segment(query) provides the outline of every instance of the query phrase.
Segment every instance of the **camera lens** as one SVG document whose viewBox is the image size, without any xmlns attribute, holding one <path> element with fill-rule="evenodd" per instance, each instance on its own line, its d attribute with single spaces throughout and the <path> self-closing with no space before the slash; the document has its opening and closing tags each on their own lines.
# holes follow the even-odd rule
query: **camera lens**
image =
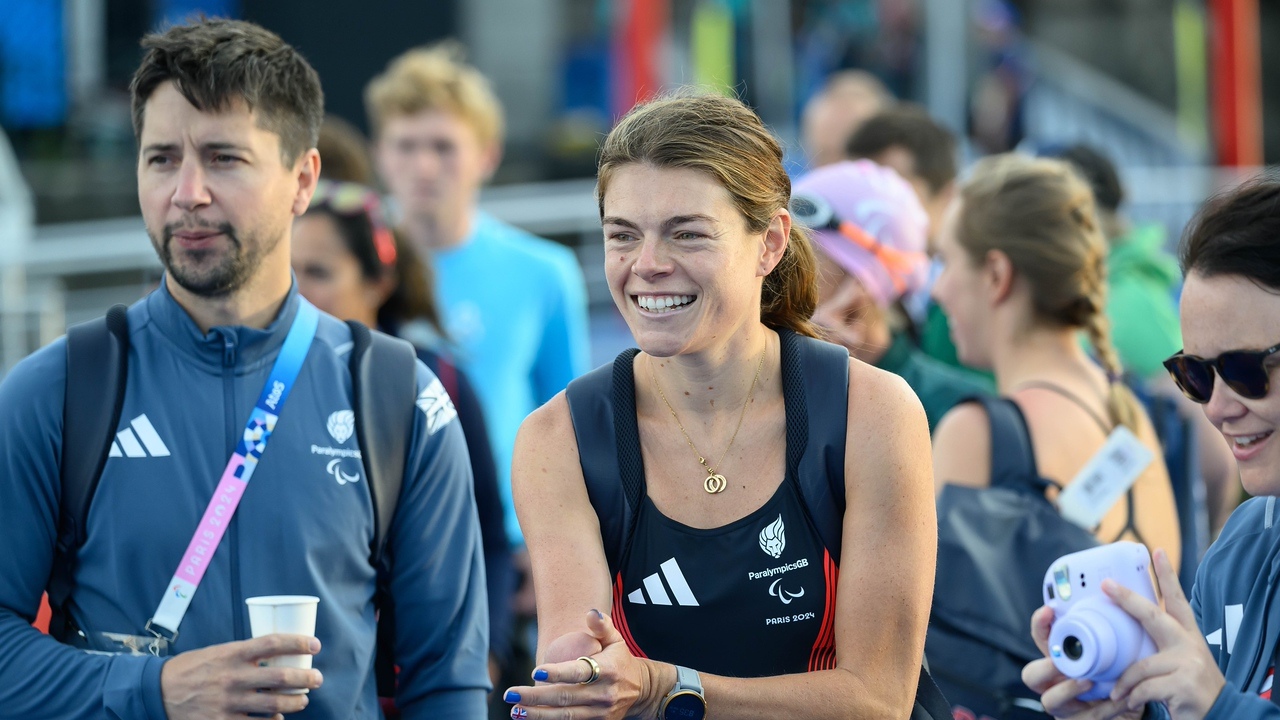
<svg viewBox="0 0 1280 720">
<path fill-rule="evenodd" d="M 1063 651 L 1067 658 L 1073 661 L 1079 660 L 1083 654 L 1083 647 L 1081 641 L 1075 636 L 1068 636 L 1063 641 L 1062 645 Z"/>
</svg>

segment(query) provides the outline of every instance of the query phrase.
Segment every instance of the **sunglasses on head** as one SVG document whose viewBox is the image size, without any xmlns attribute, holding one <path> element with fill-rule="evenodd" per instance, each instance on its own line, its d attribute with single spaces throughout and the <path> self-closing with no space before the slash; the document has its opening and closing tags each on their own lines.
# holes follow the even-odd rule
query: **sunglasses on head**
<svg viewBox="0 0 1280 720">
<path fill-rule="evenodd" d="M 855 223 L 839 219 L 829 202 L 817 195 L 794 194 L 789 204 L 790 213 L 800 222 L 812 230 L 829 230 L 837 232 L 844 238 L 874 256 L 886 269 L 897 292 L 901 293 L 905 288 L 909 278 L 927 258 L 924 253 L 900 250 L 886 246 Z"/>
<path fill-rule="evenodd" d="M 394 266 L 398 257 L 393 235 L 383 220 L 380 197 L 372 189 L 356 183 L 320 180 L 311 201 L 311 207 L 323 207 L 339 215 L 346 217 L 362 216 L 368 219 L 371 226 L 373 239 L 379 260 L 386 266 Z"/>
<path fill-rule="evenodd" d="M 1266 396 L 1270 389 L 1269 370 L 1266 366 L 1267 358 L 1280 351 L 1280 343 L 1267 349 L 1259 351 L 1242 350 L 1225 352 L 1214 358 L 1207 359 L 1179 352 L 1164 361 L 1164 365 L 1182 392 L 1192 401 L 1203 404 L 1208 402 L 1212 394 L 1215 373 L 1236 393 L 1245 399 L 1260 399 Z"/>
</svg>

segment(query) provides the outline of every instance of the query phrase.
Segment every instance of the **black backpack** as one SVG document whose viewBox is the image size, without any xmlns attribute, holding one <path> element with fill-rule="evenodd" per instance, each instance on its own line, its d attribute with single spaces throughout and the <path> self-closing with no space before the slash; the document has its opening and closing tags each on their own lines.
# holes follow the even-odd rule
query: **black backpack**
<svg viewBox="0 0 1280 720">
<path fill-rule="evenodd" d="M 61 464 L 61 497 L 55 555 L 47 591 L 53 616 L 49 634 L 65 643 L 76 629 L 66 607 L 74 587 L 75 559 L 85 540 L 87 515 L 120 420 L 128 374 L 129 335 L 126 306 L 115 305 L 102 317 L 69 328 L 67 334 L 67 368 L 63 417 L 63 438 Z M 375 664 L 379 696 L 394 697 L 395 684 L 394 647 L 394 608 L 389 591 L 392 559 L 385 543 L 398 502 L 412 429 L 416 383 L 416 354 L 410 343 L 370 330 L 360 322 L 350 321 L 353 343 L 350 360 L 357 434 L 373 508 L 375 531 L 370 547 L 370 561 L 378 570 L 375 603 L 379 613 Z"/>
<path fill-rule="evenodd" d="M 844 348 L 779 329 L 782 364 L 781 374 L 786 396 L 787 474 L 799 480 L 802 498 L 825 546 L 839 565 L 845 503 L 844 468 L 848 397 L 848 352 Z M 577 439 L 592 438 L 593 453 L 580 454 L 588 496 L 600 522 L 601 534 L 611 578 L 616 577 L 622 551 L 633 535 L 636 510 L 643 498 L 643 464 L 636 418 L 633 361 L 639 350 L 633 348 L 620 354 L 611 365 L 604 365 L 569 383 L 566 394 Z M 950 706 L 922 666 L 911 720 L 952 720 Z M 804 375 L 843 379 L 843 384 L 833 383 L 820 389 L 804 383 Z M 810 406 L 816 410 L 810 423 Z"/>
<path fill-rule="evenodd" d="M 936 579 L 925 652 L 931 672 L 948 699 L 955 705 L 956 717 L 987 717 L 997 720 L 1049 720 L 1038 698 L 1020 679 L 1023 666 L 1042 656 L 1030 635 L 1030 617 L 1042 604 L 1041 584 L 1046 569 L 1060 556 L 1100 544 L 1089 531 L 1065 519 L 1043 493 L 1053 483 L 1039 475 L 1024 415 L 1014 402 L 1005 398 L 981 397 L 966 400 L 980 402 L 989 417 L 991 441 L 991 484 L 987 489 L 947 484 L 938 498 L 939 537 Z"/>
</svg>

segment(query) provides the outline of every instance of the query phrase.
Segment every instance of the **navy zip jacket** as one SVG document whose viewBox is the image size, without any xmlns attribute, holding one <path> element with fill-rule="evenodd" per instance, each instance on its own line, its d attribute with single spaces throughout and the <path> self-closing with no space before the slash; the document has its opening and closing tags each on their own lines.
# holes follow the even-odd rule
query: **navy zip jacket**
<svg viewBox="0 0 1280 720">
<path fill-rule="evenodd" d="M 375 572 L 369 558 L 374 528 L 371 502 L 351 425 L 350 331 L 343 323 L 322 313 L 317 333 L 269 444 L 181 625 L 171 654 L 251 637 L 245 599 L 259 595 L 296 594 L 320 597 L 316 633 L 323 647 L 313 662 L 326 679 L 297 718 L 370 719 L 380 717 L 373 668 L 375 636 Z M 141 635 L 190 540 L 302 300 L 292 288 L 277 319 L 268 328 L 216 327 L 204 335 L 163 285 L 129 309 L 130 349 L 128 382 L 119 431 L 91 506 L 70 605 L 73 619 L 91 637 L 103 631 Z M 92 654 L 60 644 L 31 627 L 53 561 L 60 492 L 59 466 L 65 373 L 65 340 L 58 340 L 18 364 L 0 387 L 0 716 L 23 717 L 165 719 L 160 684 L 161 657 Z M 394 571 L 390 586 L 397 615 L 396 660 L 400 668 L 397 703 L 405 718 L 483 717 L 487 677 L 487 617 L 481 549 L 466 443 L 439 381 L 419 362 L 417 403 L 403 488 L 387 541 Z"/>
<path fill-rule="evenodd" d="M 1280 510 L 1274 497 L 1260 497 L 1249 500 L 1237 509 L 1199 566 L 1191 600 L 1197 622 L 1226 679 L 1226 684 L 1204 720 L 1280 720 L 1280 707 L 1260 697 L 1280 641 L 1280 541 Z M 1169 713 L 1161 706 L 1151 705 L 1146 718 L 1169 718 Z"/>
</svg>

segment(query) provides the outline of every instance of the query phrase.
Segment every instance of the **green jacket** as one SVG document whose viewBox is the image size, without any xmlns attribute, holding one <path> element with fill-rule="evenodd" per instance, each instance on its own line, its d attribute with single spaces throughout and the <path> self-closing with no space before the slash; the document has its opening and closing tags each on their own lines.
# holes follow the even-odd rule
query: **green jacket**
<svg viewBox="0 0 1280 720">
<path fill-rule="evenodd" d="M 1111 338 L 1125 369 L 1144 379 L 1163 373 L 1162 361 L 1182 348 L 1178 311 L 1174 297 L 1180 281 L 1180 274 L 1175 259 L 1164 250 L 1164 229 L 1157 225 L 1137 226 L 1125 236 L 1114 241 L 1107 260 L 1109 291 L 1106 312 L 1111 324 Z"/>
<path fill-rule="evenodd" d="M 875 364 L 879 368 L 893 373 L 903 378 L 920 399 L 927 416 L 930 432 L 950 409 L 967 397 L 993 392 L 993 385 L 986 385 L 963 371 L 949 366 L 924 354 L 904 334 L 895 334 L 887 353 Z"/>
</svg>

